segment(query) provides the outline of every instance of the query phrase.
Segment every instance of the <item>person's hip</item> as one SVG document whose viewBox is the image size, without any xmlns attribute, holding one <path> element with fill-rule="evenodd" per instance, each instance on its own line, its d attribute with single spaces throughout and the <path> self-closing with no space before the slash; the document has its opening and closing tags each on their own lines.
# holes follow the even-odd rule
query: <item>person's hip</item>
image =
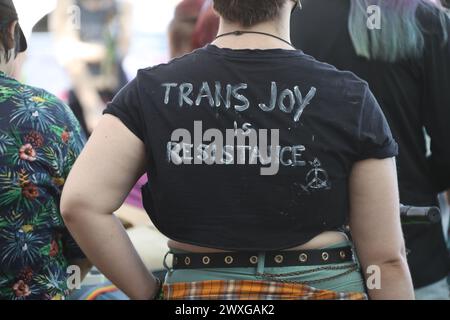
<svg viewBox="0 0 450 320">
<path fill-rule="evenodd" d="M 306 250 L 302 252 L 287 252 L 274 256 L 270 253 L 264 252 L 244 258 L 242 254 L 234 256 L 230 253 L 224 253 L 223 265 L 212 262 L 212 258 L 206 254 L 199 258 L 187 252 L 176 250 L 171 251 L 175 258 L 183 261 L 175 261 L 177 265 L 182 267 L 174 268 L 166 267 L 168 271 L 164 287 L 164 299 L 200 300 L 204 299 L 225 300 L 229 299 L 236 300 L 247 299 L 268 300 L 335 299 L 367 299 L 363 278 L 359 265 L 349 242 L 345 242 L 319 250 Z M 298 254 L 298 263 L 294 262 L 292 255 Z"/>
</svg>

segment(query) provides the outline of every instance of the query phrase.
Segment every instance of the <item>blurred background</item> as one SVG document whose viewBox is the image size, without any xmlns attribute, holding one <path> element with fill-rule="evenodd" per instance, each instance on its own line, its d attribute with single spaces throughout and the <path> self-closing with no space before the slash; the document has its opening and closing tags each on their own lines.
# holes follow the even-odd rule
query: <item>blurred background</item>
<svg viewBox="0 0 450 320">
<path fill-rule="evenodd" d="M 88 135 L 93 129 L 101 117 L 102 111 L 120 89 L 136 76 L 137 70 L 167 62 L 172 58 L 180 56 L 194 50 L 193 36 L 200 14 L 211 5 L 210 0 L 43 0 L 36 1 L 23 0 L 14 0 L 19 16 L 19 22 L 28 41 L 28 51 L 19 56 L 15 76 L 23 82 L 46 90 L 57 96 L 69 105 Z M 163 258 L 167 251 L 167 239 L 154 227 L 142 206 L 141 187 L 148 181 L 145 175 L 134 188 L 123 207 L 116 213 L 127 230 L 131 240 L 148 268 L 160 276 L 164 275 Z M 84 282 L 82 290 L 75 293 L 74 299 L 97 299 L 101 296 L 107 299 L 128 299 L 94 268 Z M 204 46 L 216 34 L 218 21 L 215 15 L 212 28 L 199 28 L 212 32 L 201 33 L 196 39 L 196 47 Z M 107 292 L 106 296 L 95 292 Z"/>
<path fill-rule="evenodd" d="M 62 51 L 57 49 L 57 42 L 49 27 L 50 16 L 62 0 L 41 0 L 37 1 L 21 0 L 14 0 L 19 13 L 20 21 L 28 40 L 29 46 L 20 76 L 28 84 L 46 89 L 67 101 L 67 93 L 71 87 L 70 78 L 57 55 Z M 131 79 L 139 68 L 146 67 L 168 61 L 169 56 L 167 30 L 174 13 L 175 7 L 181 0 L 166 0 L 162 1 L 150 0 L 118 0 L 119 5 L 126 3 L 131 6 L 130 31 L 130 40 L 128 52 L 122 62 L 126 76 Z M 67 20 L 74 19 L 71 12 L 66 11 Z"/>
</svg>

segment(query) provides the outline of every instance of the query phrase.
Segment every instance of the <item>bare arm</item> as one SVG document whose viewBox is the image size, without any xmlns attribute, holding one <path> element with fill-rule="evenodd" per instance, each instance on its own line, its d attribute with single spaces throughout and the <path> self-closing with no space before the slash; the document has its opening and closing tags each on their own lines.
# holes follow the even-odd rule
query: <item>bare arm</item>
<svg viewBox="0 0 450 320">
<path fill-rule="evenodd" d="M 405 249 L 399 211 L 399 198 L 395 162 L 392 158 L 383 160 L 365 160 L 354 165 L 350 181 L 351 206 L 350 221 L 351 232 L 355 245 L 365 276 L 369 276 L 366 272 L 370 266 L 376 266 L 380 268 L 381 274 L 381 288 L 369 290 L 370 299 L 414 299 L 414 294 L 412 282 L 406 259 Z"/>
<path fill-rule="evenodd" d="M 157 288 L 155 278 L 147 271 L 120 222 L 113 214 L 121 206 L 134 184 L 144 173 L 146 156 L 144 144 L 124 126 L 121 121 L 111 115 L 105 115 L 73 168 L 66 184 L 61 203 L 62 214 L 68 228 L 86 255 L 112 282 L 132 299 L 149 299 L 154 297 Z"/>
</svg>

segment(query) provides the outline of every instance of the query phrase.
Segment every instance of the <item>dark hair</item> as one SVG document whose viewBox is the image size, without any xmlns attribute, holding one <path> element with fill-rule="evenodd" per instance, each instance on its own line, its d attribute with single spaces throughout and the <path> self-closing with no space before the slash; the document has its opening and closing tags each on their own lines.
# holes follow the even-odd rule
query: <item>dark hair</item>
<svg viewBox="0 0 450 320">
<path fill-rule="evenodd" d="M 269 21 L 277 18 L 280 12 L 280 8 L 289 0 L 214 0 L 214 9 L 218 12 L 221 17 L 230 22 L 238 23 L 244 27 L 251 27 L 257 24 Z"/>
<path fill-rule="evenodd" d="M 0 43 L 4 52 L 4 58 L 6 63 L 10 61 L 11 57 L 10 50 L 14 48 L 14 57 L 17 57 L 18 52 L 18 48 L 20 44 L 19 40 L 20 36 L 19 26 L 20 25 L 16 24 L 14 32 L 14 39 L 12 39 L 10 35 L 9 28 L 14 21 L 4 22 L 0 24 Z M 15 43 L 15 48 L 14 45 L 14 41 Z"/>
</svg>

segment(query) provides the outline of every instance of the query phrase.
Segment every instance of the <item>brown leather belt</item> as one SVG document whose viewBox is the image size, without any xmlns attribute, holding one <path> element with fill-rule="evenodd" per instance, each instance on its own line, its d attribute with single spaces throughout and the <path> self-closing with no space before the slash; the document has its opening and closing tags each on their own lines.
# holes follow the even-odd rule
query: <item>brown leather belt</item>
<svg viewBox="0 0 450 320">
<path fill-rule="evenodd" d="M 264 263 L 265 267 L 313 266 L 355 262 L 352 247 L 348 246 L 346 247 L 329 249 L 317 250 L 285 251 L 277 251 L 263 252 L 265 259 Z M 257 252 L 225 252 L 221 253 L 201 253 L 173 254 L 173 270 L 182 269 L 228 268 L 253 268 L 257 266 L 261 253 Z"/>
</svg>

